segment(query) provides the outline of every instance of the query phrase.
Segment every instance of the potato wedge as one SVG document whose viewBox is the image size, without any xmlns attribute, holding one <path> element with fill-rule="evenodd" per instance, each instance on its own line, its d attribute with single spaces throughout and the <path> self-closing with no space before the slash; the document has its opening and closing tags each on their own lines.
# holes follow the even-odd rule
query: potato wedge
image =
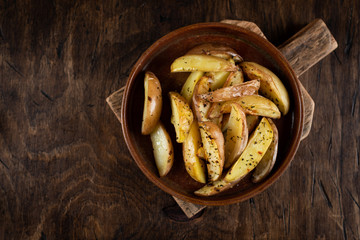
<svg viewBox="0 0 360 240">
<path fill-rule="evenodd" d="M 211 122 L 199 122 L 199 126 L 203 147 L 205 151 L 206 163 L 207 164 L 208 176 L 209 181 L 215 181 L 219 179 L 221 175 L 223 170 L 224 160 L 224 138 L 220 128 L 215 124 Z"/>
<path fill-rule="evenodd" d="M 198 124 L 196 120 L 194 120 L 191 126 L 190 131 L 186 139 L 183 144 L 183 155 L 185 166 L 185 168 L 189 175 L 195 180 L 202 183 L 206 183 L 206 172 L 205 165 L 204 161 L 197 156 L 198 151 L 201 146 L 201 139 Z"/>
<path fill-rule="evenodd" d="M 256 94 L 260 86 L 260 80 L 252 80 L 238 85 L 226 87 L 219 89 L 215 90 L 215 91 L 202 94 L 199 97 L 210 102 L 223 102 L 233 100 L 236 98 L 246 95 L 251 95 Z"/>
<path fill-rule="evenodd" d="M 259 122 L 259 116 L 253 115 L 246 115 L 247 129 L 248 127 L 249 135 L 250 135 L 258 124 Z"/>
<path fill-rule="evenodd" d="M 237 70 L 239 71 L 231 72 L 228 76 L 228 77 L 223 85 L 223 87 L 235 86 L 236 85 L 240 84 L 244 82 L 244 77 L 243 73 L 241 69 Z"/>
<path fill-rule="evenodd" d="M 226 103 L 222 104 L 221 112 L 228 112 L 231 108 L 231 104 L 235 102 L 236 103 L 240 104 L 243 109 L 245 110 L 246 114 L 261 116 L 267 117 L 275 119 L 279 119 L 281 116 L 281 114 L 278 108 L 273 102 L 266 98 L 259 95 L 249 95 L 245 96 L 242 96 L 232 101 L 224 102 Z M 209 114 L 210 116 L 214 115 L 214 112 L 209 112 L 213 115 Z"/>
<path fill-rule="evenodd" d="M 203 147 L 199 147 L 198 151 L 197 152 L 197 156 L 202 159 L 205 159 L 206 158 L 205 153 L 205 151 Z"/>
<path fill-rule="evenodd" d="M 159 172 L 160 177 L 162 177 L 168 174 L 172 167 L 174 159 L 174 154 L 172 142 L 170 137 L 163 124 L 159 121 L 154 130 L 150 135 L 151 140 L 153 148 L 154 156 L 156 165 Z"/>
<path fill-rule="evenodd" d="M 198 96 L 201 94 L 203 94 L 208 92 L 210 88 L 210 81 L 209 77 L 205 76 L 203 76 L 197 83 L 195 86 L 193 95 L 192 104 L 192 108 L 195 115 L 198 121 L 206 121 L 210 120 L 206 117 L 208 109 L 210 108 L 210 103 L 203 99 Z"/>
<path fill-rule="evenodd" d="M 217 194 L 226 190 L 230 188 L 236 184 L 235 182 L 227 182 L 223 179 L 212 182 L 211 182 L 207 184 L 201 188 L 195 191 L 194 194 L 200 196 L 211 196 Z"/>
<path fill-rule="evenodd" d="M 225 140 L 225 163 L 224 168 L 226 169 L 230 167 L 239 157 L 245 148 L 247 144 L 248 140 L 248 130 L 246 122 L 246 116 L 241 107 L 241 106 L 233 102 L 231 105 L 232 108 L 230 114 L 229 120 L 227 124 L 227 128 Z"/>
<path fill-rule="evenodd" d="M 266 152 L 272 141 L 273 137 L 273 133 L 272 128 L 268 120 L 264 116 L 255 130 L 250 137 L 248 143 L 246 147 L 238 159 L 230 169 L 225 176 L 224 180 L 228 182 L 232 182 L 237 181 L 245 176 L 256 167 Z"/>
<path fill-rule="evenodd" d="M 232 59 L 236 62 L 240 62 L 243 61 L 242 57 L 233 49 L 227 46 L 218 44 L 210 43 L 206 44 L 202 44 L 195 47 L 189 51 L 186 55 L 197 55 L 201 54 L 210 55 L 222 58 L 227 60 Z"/>
<path fill-rule="evenodd" d="M 230 117 L 230 114 L 224 114 L 222 115 L 223 117 L 221 125 L 221 129 L 223 133 L 225 133 L 226 136 L 226 131 L 229 125 L 228 125 Z"/>
<path fill-rule="evenodd" d="M 266 68 L 256 63 L 252 62 L 242 62 L 240 65 L 245 75 L 250 79 L 260 79 L 261 83 L 259 91 L 260 93 L 274 102 L 278 107 L 283 115 L 285 115 L 288 113 L 290 105 L 290 101 L 288 93 L 285 87 L 281 81 L 273 72 Z"/>
<path fill-rule="evenodd" d="M 226 87 L 238 85 L 244 82 L 244 77 L 241 69 L 239 69 L 239 71 L 232 72 L 229 74 L 227 79 L 223 85 L 223 87 Z M 207 113 L 207 118 L 211 119 L 216 118 L 217 118 L 221 115 L 220 111 L 221 107 L 220 103 L 212 103 L 211 107 L 210 108 Z"/>
<path fill-rule="evenodd" d="M 212 91 L 222 87 L 227 79 L 229 75 L 232 72 L 209 72 L 205 74 L 212 80 L 210 83 L 210 87 Z"/>
<path fill-rule="evenodd" d="M 160 83 L 157 77 L 151 72 L 146 72 L 145 75 L 144 82 L 145 96 L 143 113 L 142 126 L 141 132 L 143 135 L 147 135 L 151 133 L 155 128 L 160 118 L 162 107 L 162 91 Z"/>
<path fill-rule="evenodd" d="M 176 140 L 179 144 L 180 143 L 184 142 L 190 130 L 191 125 L 193 121 L 193 114 L 189 106 L 184 97 L 182 97 L 179 93 L 173 92 L 169 92 L 169 94 L 171 105 L 172 114 L 171 119 L 171 123 L 174 125 L 176 133 Z"/>
<path fill-rule="evenodd" d="M 204 72 L 195 71 L 197 72 L 191 72 L 184 84 L 180 93 L 186 100 L 190 105 L 192 98 L 194 89 L 196 84 L 204 74 Z"/>
<path fill-rule="evenodd" d="M 218 57 L 207 55 L 186 55 L 176 59 L 171 66 L 171 72 L 192 72 L 196 71 L 211 72 L 231 71 L 235 71 L 239 68 L 233 64 L 229 61 Z"/>
<path fill-rule="evenodd" d="M 252 176 L 252 182 L 256 183 L 261 181 L 267 177 L 275 164 L 277 156 L 278 146 L 278 131 L 276 126 L 271 119 L 268 119 L 269 122 L 272 128 L 273 134 L 273 139 L 270 145 L 265 154 L 255 169 Z"/>
</svg>

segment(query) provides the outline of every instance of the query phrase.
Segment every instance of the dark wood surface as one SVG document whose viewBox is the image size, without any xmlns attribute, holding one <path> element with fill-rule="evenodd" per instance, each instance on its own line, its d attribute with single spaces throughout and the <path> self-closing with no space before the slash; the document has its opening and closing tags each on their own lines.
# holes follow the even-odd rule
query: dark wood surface
<svg viewBox="0 0 360 240">
<path fill-rule="evenodd" d="M 180 1 L 51 1 L 0 1 L 0 239 L 253 239 L 360 239 L 360 129 L 360 109 L 359 0 L 330 1 L 307 1 L 300 1 Z M 133 162 L 123 140 L 120 124 L 105 102 L 106 97 L 124 85 L 132 66 L 144 50 L 159 38 L 174 29 L 197 22 L 239 19 L 255 22 L 274 45 L 279 45 L 315 18 L 322 18 L 340 45 L 334 52 L 301 76 L 300 80 L 313 98 L 316 105 L 311 134 L 301 143 L 292 165 L 276 183 L 264 192 L 246 202 L 220 207 L 210 207 L 190 221 L 182 217 L 173 198 L 150 183 Z"/>
</svg>

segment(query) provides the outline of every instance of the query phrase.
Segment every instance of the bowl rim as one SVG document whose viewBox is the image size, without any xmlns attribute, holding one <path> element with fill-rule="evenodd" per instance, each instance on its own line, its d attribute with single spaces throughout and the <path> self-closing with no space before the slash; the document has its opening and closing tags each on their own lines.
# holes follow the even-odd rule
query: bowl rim
<svg viewBox="0 0 360 240">
<path fill-rule="evenodd" d="M 123 95 L 121 107 L 121 120 L 122 130 L 126 144 L 131 155 L 138 166 L 143 173 L 151 182 L 164 191 L 171 195 L 191 203 L 203 205 L 211 205 L 216 206 L 232 204 L 244 201 L 259 194 L 272 185 L 285 171 L 288 168 L 294 157 L 300 144 L 304 121 L 304 104 L 299 81 L 297 77 L 286 58 L 283 55 L 275 46 L 266 39 L 251 31 L 245 28 L 235 25 L 217 22 L 205 22 L 203 23 L 197 23 L 179 28 L 170 32 L 156 41 L 141 55 L 133 66 L 126 83 Z M 181 34 L 190 30 L 200 29 L 203 28 L 225 28 L 234 31 L 241 32 L 257 40 L 261 46 L 264 46 L 271 56 L 275 58 L 278 62 L 280 61 L 285 68 L 281 68 L 281 71 L 288 72 L 293 79 L 295 87 L 293 96 L 294 102 L 298 104 L 298 111 L 294 112 L 299 114 L 299 124 L 294 126 L 294 144 L 290 148 L 289 152 L 285 157 L 281 165 L 278 170 L 264 181 L 258 184 L 257 187 L 244 194 L 226 199 L 208 199 L 194 195 L 192 197 L 179 193 L 171 188 L 162 183 L 161 179 L 150 172 L 142 162 L 140 154 L 136 150 L 131 140 L 130 134 L 128 130 L 127 117 L 127 106 L 128 106 L 130 90 L 133 85 L 137 74 L 141 72 L 140 66 L 142 62 L 150 57 L 152 52 L 159 47 L 162 43 L 167 41 L 173 37 L 174 35 Z"/>
</svg>

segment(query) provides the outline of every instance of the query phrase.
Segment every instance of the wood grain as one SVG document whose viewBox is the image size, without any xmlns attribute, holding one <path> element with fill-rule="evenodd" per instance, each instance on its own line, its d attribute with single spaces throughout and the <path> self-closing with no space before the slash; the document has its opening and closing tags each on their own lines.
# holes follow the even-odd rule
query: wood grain
<svg viewBox="0 0 360 240">
<path fill-rule="evenodd" d="M 215 239 L 304 239 L 360 239 L 360 189 L 359 182 L 360 123 L 359 40 L 359 1 L 346 0 L 342 1 L 217 1 L 206 2 L 194 1 L 77 1 L 27 1 L 0 1 L 0 218 L 0 239 Z M 189 222 L 173 222 L 162 209 L 176 204 L 174 200 L 147 180 L 132 160 L 123 141 L 120 125 L 104 99 L 123 85 L 132 66 L 142 52 L 163 35 L 182 26 L 205 21 L 218 21 L 226 19 L 242 19 L 256 23 L 274 45 L 279 45 L 317 17 L 323 19 L 340 46 L 335 51 L 299 78 L 314 100 L 316 105 L 311 133 L 301 144 L 291 166 L 275 184 L 264 192 L 246 202 L 220 207 L 209 207 L 201 217 Z"/>
</svg>

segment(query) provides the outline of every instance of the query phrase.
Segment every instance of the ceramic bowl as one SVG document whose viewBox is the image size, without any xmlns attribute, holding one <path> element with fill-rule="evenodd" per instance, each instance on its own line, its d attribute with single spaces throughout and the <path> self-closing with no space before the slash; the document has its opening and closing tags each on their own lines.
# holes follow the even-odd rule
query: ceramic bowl
<svg viewBox="0 0 360 240">
<path fill-rule="evenodd" d="M 145 51 L 134 65 L 125 87 L 123 98 L 121 114 L 123 134 L 128 148 L 137 165 L 149 180 L 166 192 L 183 200 L 197 204 L 210 205 L 225 205 L 243 201 L 258 194 L 267 188 L 282 175 L 293 159 L 299 145 L 303 126 L 303 102 L 298 80 L 289 64 L 277 48 L 265 39 L 246 29 L 232 25 L 220 23 L 200 23 L 181 28 L 168 34 L 157 41 Z M 262 182 L 255 184 L 250 181 L 251 173 L 232 189 L 211 197 L 199 197 L 192 193 L 204 185 L 195 181 L 185 171 L 182 155 L 182 145 L 175 142 L 175 130 L 170 122 L 171 110 L 168 95 L 168 91 L 180 91 L 189 73 L 170 73 L 170 65 L 177 58 L 183 55 L 192 48 L 202 43 L 217 43 L 224 44 L 234 49 L 247 61 L 254 61 L 268 68 L 278 75 L 289 92 L 290 100 L 290 110 L 288 114 L 275 122 L 279 131 L 279 149 L 276 163 L 270 175 Z M 146 71 L 152 71 L 160 80 L 163 93 L 163 106 L 161 119 L 173 140 L 175 159 L 172 169 L 166 177 L 160 178 L 154 161 L 152 145 L 150 137 L 141 135 L 141 128 L 144 100 L 144 75 Z"/>
</svg>

